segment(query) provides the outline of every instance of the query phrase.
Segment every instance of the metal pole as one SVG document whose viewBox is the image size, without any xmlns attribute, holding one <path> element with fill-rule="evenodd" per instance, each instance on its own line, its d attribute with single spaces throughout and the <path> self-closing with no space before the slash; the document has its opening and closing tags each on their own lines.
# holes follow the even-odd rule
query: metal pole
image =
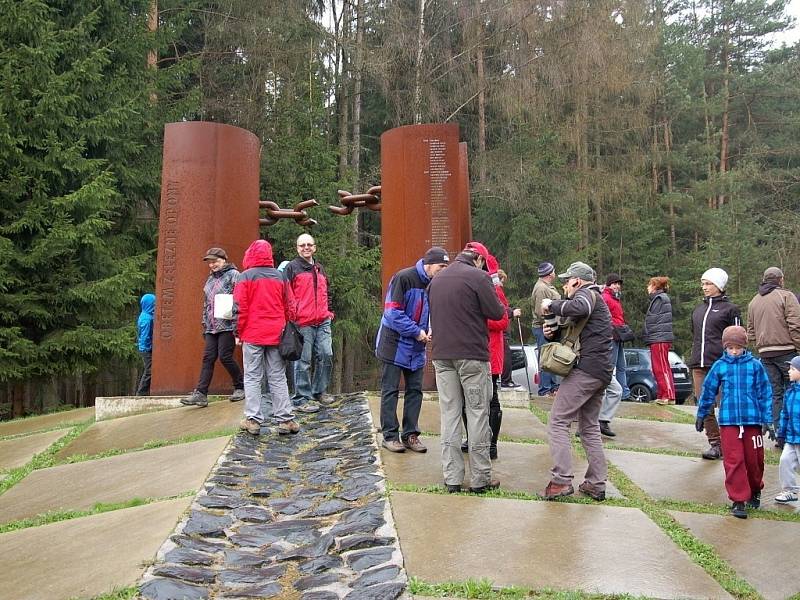
<svg viewBox="0 0 800 600">
<path fill-rule="evenodd" d="M 528 367 L 527 354 L 523 338 L 520 318 L 516 317 L 517 322 L 521 348 L 523 353 L 524 363 L 524 369 L 526 377 L 526 381 L 529 397 L 533 394 L 532 393 L 528 371 Z"/>
</svg>

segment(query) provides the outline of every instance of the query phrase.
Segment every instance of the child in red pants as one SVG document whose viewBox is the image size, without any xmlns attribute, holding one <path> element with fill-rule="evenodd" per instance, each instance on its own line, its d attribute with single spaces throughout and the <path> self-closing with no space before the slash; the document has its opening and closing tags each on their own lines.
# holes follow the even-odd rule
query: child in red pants
<svg viewBox="0 0 800 600">
<path fill-rule="evenodd" d="M 719 418 L 726 490 L 732 502 L 731 511 L 734 517 L 747 518 L 746 506 L 759 509 L 764 467 L 763 433 L 768 433 L 771 440 L 775 439 L 772 423 L 772 391 L 766 372 L 761 363 L 746 350 L 747 336 L 745 329 L 739 326 L 730 326 L 723 331 L 722 342 L 725 352 L 721 358 L 714 363 L 705 380 L 701 397 L 698 403 L 697 419 L 695 425 L 698 432 L 702 431 L 704 418 L 714 409 L 714 400 L 721 387 Z"/>
</svg>

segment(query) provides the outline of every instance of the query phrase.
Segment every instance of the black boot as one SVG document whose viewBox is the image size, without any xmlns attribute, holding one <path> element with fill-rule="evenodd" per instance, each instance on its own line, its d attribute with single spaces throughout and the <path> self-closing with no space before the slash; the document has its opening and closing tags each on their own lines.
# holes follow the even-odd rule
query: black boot
<svg viewBox="0 0 800 600">
<path fill-rule="evenodd" d="M 490 412 L 489 417 L 489 423 L 491 431 L 490 456 L 491 460 L 497 459 L 497 443 L 499 436 L 502 420 L 503 412 L 500 410 L 496 412 Z"/>
<path fill-rule="evenodd" d="M 616 433 L 611 430 L 609 421 L 599 421 L 600 429 L 601 434 L 608 437 L 615 437 Z"/>
</svg>

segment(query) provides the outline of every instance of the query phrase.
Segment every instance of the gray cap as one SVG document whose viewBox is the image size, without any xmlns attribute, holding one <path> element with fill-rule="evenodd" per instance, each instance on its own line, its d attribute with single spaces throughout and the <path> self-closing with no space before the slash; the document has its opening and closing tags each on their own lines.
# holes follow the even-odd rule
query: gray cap
<svg viewBox="0 0 800 600">
<path fill-rule="evenodd" d="M 573 262 L 568 268 L 566 272 L 558 275 L 559 278 L 565 280 L 574 277 L 580 278 L 585 281 L 595 281 L 596 277 L 594 270 L 584 262 Z"/>
<path fill-rule="evenodd" d="M 778 267 L 769 267 L 764 271 L 763 278 L 764 281 L 771 280 L 779 280 L 784 277 L 783 271 Z"/>
<path fill-rule="evenodd" d="M 800 356 L 796 356 L 786 363 L 790 365 L 790 366 L 799 371 L 800 371 Z"/>
</svg>

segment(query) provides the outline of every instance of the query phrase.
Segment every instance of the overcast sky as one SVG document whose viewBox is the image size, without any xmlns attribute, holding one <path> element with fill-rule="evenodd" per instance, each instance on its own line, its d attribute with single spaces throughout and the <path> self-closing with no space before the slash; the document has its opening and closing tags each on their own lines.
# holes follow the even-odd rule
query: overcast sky
<svg viewBox="0 0 800 600">
<path fill-rule="evenodd" d="M 787 30 L 775 35 L 776 46 L 784 42 L 788 45 L 792 45 L 800 39 L 800 0 L 790 0 L 786 9 L 787 14 L 794 17 L 795 21 L 789 30 Z"/>
</svg>

